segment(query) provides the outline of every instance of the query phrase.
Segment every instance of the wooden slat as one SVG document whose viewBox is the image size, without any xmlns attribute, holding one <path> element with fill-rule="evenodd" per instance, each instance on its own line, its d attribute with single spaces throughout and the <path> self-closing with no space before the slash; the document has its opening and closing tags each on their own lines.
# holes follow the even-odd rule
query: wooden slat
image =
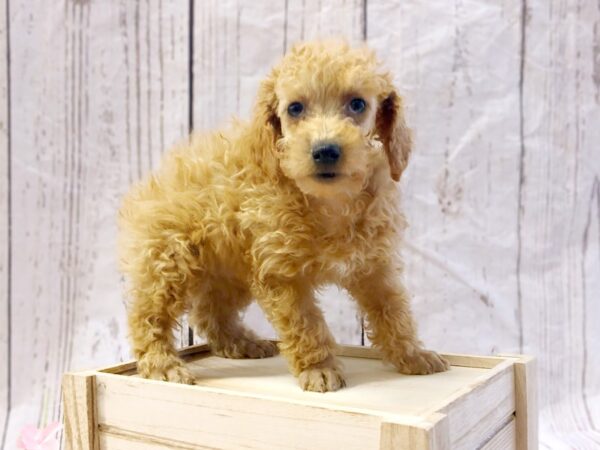
<svg viewBox="0 0 600 450">
<path fill-rule="evenodd" d="M 453 366 L 487 368 L 491 369 L 506 361 L 506 358 L 490 356 L 470 355 L 466 355 L 450 353 L 443 353 L 442 356 Z"/>
<path fill-rule="evenodd" d="M 537 380 L 538 376 L 537 369 L 537 363 L 535 359 L 525 356 L 517 356 L 514 364 L 515 376 L 516 428 L 517 448 L 520 450 L 529 450 L 538 448 L 538 420 L 539 422 L 537 401 L 538 393 Z"/>
<path fill-rule="evenodd" d="M 98 433 L 98 429 L 96 419 L 95 382 L 95 378 L 93 374 L 88 374 L 80 373 L 78 374 L 65 374 L 63 378 L 62 388 L 64 412 L 65 439 L 67 450 L 99 450 Z"/>
<path fill-rule="evenodd" d="M 200 444 L 207 447 L 234 449 L 243 448 L 270 449 L 302 448 L 329 449 L 341 445 L 348 449 L 362 449 L 377 448 L 380 420 L 376 417 L 358 413 L 341 411 L 298 404 L 290 405 L 283 401 L 276 401 L 256 395 L 242 395 L 199 386 L 190 386 L 131 378 L 110 374 L 98 374 L 97 404 L 98 408 L 98 422 L 102 431 L 118 430 L 121 434 L 125 432 L 140 435 L 159 442 L 173 437 L 173 430 L 176 429 L 177 441 L 183 444 Z"/>
<path fill-rule="evenodd" d="M 484 368 L 489 369 L 493 368 L 509 359 L 513 359 L 513 357 L 490 357 L 474 355 L 442 354 L 452 366 L 459 367 Z M 376 348 L 354 345 L 340 345 L 335 353 L 339 356 L 372 359 L 381 359 L 381 354 Z M 126 373 L 135 370 L 136 362 L 133 360 L 97 369 L 97 371 L 109 373 L 120 374 Z M 190 357 L 192 360 L 202 354 L 210 352 L 210 346 L 207 344 L 200 344 L 183 348 L 179 351 L 179 355 L 183 357 Z M 271 342 L 278 343 L 277 339 Z"/>
<path fill-rule="evenodd" d="M 11 35 L 20 37 L 11 42 L 11 101 L 19 108 L 13 108 L 11 137 L 13 153 L 19 155 L 13 164 L 13 248 L 20 249 L 13 253 L 13 317 L 16 322 L 11 338 L 19 352 L 12 357 L 13 372 L 20 375 L 13 380 L 14 398 L 20 399 L 18 415 L 12 414 L 8 442 L 14 442 L 23 423 L 44 424 L 59 418 L 59 386 L 62 373 L 71 368 L 91 367 L 129 358 L 122 282 L 116 264 L 116 215 L 121 196 L 128 186 L 155 166 L 164 148 L 187 135 L 188 81 L 188 2 L 30 2 L 26 0 L 11 0 Z"/>
<path fill-rule="evenodd" d="M 10 405 L 10 370 L 11 370 L 9 341 L 10 319 L 10 294 L 9 290 L 10 282 L 10 233 L 9 229 L 10 219 L 10 197 L 9 174 L 10 170 L 9 133 L 9 106 L 8 73 L 9 69 L 7 8 L 8 0 L 2 0 L 0 4 L 0 57 L 3 61 L 0 65 L 0 448 L 4 442 Z"/>
<path fill-rule="evenodd" d="M 361 0 L 335 0 L 324 2 L 317 0 L 293 0 L 286 2 L 287 9 L 284 9 L 284 46 L 287 51 L 294 43 L 319 38 L 338 38 L 343 36 L 350 44 L 357 45 L 364 41 L 365 13 L 365 2 Z"/>
<path fill-rule="evenodd" d="M 451 449 L 449 437 L 449 426 L 447 417 L 442 414 L 434 414 L 423 420 L 409 426 L 405 424 L 398 424 L 387 422 L 382 423 L 381 428 L 381 433 L 380 450 L 447 450 Z"/>
<path fill-rule="evenodd" d="M 517 450 L 516 427 L 514 417 L 509 422 L 490 439 L 480 450 Z"/>
<path fill-rule="evenodd" d="M 474 4 L 454 0 L 450 1 L 419 2 L 418 8 L 411 2 L 367 2 L 367 41 L 386 62 L 405 101 L 408 125 L 414 132 L 414 151 L 401 183 L 404 209 L 409 225 L 404 244 L 407 287 L 414 296 L 414 308 L 423 340 L 431 347 L 442 351 L 493 354 L 499 349 L 514 349 L 518 344 L 513 312 L 516 307 L 516 240 L 517 209 L 515 203 L 519 154 L 518 137 L 514 134 L 518 127 L 519 38 L 520 0 Z"/>
<path fill-rule="evenodd" d="M 512 361 L 505 361 L 494 368 L 487 374 L 461 391 L 454 393 L 453 398 L 446 400 L 446 405 L 432 412 L 440 412 L 448 416 L 450 427 L 450 437 L 453 448 L 467 450 L 475 448 L 482 443 L 483 439 L 497 429 L 498 423 L 502 423 L 515 412 L 515 377 Z"/>
<path fill-rule="evenodd" d="M 146 436 L 133 433 L 123 432 L 117 429 L 109 428 L 101 431 L 99 435 L 100 448 L 110 450 L 194 450 L 209 449 L 203 446 L 180 443 L 172 439 L 166 440 L 155 438 L 151 438 Z"/>
<path fill-rule="evenodd" d="M 600 141 L 600 49 L 600 10 L 597 3 L 582 1 L 564 1 L 548 3 L 543 0 L 528 1 L 523 23 L 522 74 L 522 135 L 520 164 L 521 180 L 518 203 L 521 214 L 519 223 L 520 291 L 518 312 L 522 350 L 539 357 L 540 404 L 544 407 L 545 429 L 553 431 L 566 448 L 600 447 L 600 436 L 597 432 L 600 404 L 597 399 L 600 394 L 600 365 L 596 356 L 600 334 L 597 319 L 600 315 L 600 279 L 597 275 L 600 258 L 600 161 L 598 145 Z M 547 447 L 561 445 L 548 436 Z"/>
<path fill-rule="evenodd" d="M 443 355 L 452 366 L 467 367 L 486 368 L 491 369 L 506 361 L 506 358 L 502 357 L 494 357 L 474 355 L 465 355 L 444 353 Z M 381 355 L 380 351 L 372 347 L 348 345 L 340 345 L 336 354 L 343 356 L 376 359 L 381 359 Z"/>
<path fill-rule="evenodd" d="M 95 371 L 116 374 L 124 374 L 130 372 L 135 371 L 136 367 L 136 360 L 131 360 L 119 364 L 101 368 L 100 368 Z M 206 344 L 200 344 L 183 348 L 177 353 L 182 357 L 197 357 L 202 354 L 210 352 L 210 347 Z"/>
</svg>

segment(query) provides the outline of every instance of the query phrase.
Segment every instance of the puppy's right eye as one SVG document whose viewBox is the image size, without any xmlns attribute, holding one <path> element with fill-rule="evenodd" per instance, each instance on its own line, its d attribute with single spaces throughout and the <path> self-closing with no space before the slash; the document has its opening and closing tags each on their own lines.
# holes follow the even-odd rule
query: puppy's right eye
<svg viewBox="0 0 600 450">
<path fill-rule="evenodd" d="M 293 117 L 297 117 L 303 112 L 304 108 L 303 104 L 299 102 L 294 102 L 289 105 L 287 110 L 289 115 Z"/>
</svg>

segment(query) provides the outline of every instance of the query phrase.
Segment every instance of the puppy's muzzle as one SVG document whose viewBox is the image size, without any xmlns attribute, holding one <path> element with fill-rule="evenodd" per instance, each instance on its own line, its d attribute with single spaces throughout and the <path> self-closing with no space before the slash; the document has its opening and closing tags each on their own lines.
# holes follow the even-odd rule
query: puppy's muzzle
<svg viewBox="0 0 600 450">
<path fill-rule="evenodd" d="M 317 168 L 317 177 L 322 178 L 335 178 L 336 174 L 335 170 L 335 166 L 340 158 L 342 151 L 338 144 L 326 143 L 328 144 L 319 144 L 313 148 L 312 154 L 313 160 Z"/>
</svg>

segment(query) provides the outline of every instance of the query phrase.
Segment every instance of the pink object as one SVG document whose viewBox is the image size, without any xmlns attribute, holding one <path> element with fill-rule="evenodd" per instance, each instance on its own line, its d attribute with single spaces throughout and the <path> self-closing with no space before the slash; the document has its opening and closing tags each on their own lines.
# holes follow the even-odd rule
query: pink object
<svg viewBox="0 0 600 450">
<path fill-rule="evenodd" d="M 59 448 L 58 432 L 61 428 L 60 422 L 53 422 L 44 428 L 39 429 L 31 425 L 25 426 L 21 431 L 21 433 L 17 440 L 17 448 L 24 450 L 58 450 Z"/>
</svg>

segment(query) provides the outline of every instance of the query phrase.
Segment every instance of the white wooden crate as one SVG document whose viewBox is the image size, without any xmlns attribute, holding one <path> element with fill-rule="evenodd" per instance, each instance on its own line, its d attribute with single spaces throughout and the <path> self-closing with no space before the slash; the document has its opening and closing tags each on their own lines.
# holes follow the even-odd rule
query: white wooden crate
<svg viewBox="0 0 600 450">
<path fill-rule="evenodd" d="M 180 352 L 199 379 L 198 385 L 190 386 L 137 378 L 133 362 L 99 370 L 65 374 L 63 382 L 63 395 L 67 444 L 73 450 L 200 449 L 204 448 L 245 449 L 449 449 L 537 449 L 537 417 L 535 383 L 535 360 L 524 356 L 483 357 L 460 355 L 446 355 L 452 366 L 449 372 L 424 376 L 404 376 L 380 361 L 378 352 L 370 348 L 346 346 L 340 347 L 340 356 L 345 368 L 347 387 L 336 392 L 322 394 L 302 391 L 281 356 L 259 360 L 233 360 L 212 356 L 207 346 L 193 346 Z"/>
</svg>

